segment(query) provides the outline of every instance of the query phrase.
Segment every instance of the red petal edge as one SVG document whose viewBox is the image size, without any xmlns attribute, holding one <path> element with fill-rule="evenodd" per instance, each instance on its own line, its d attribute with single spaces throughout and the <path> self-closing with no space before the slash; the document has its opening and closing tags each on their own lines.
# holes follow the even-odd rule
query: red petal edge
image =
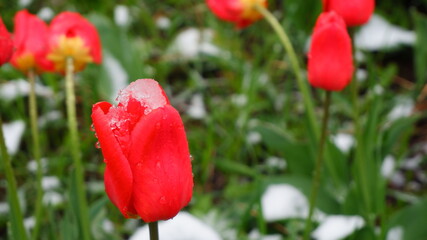
<svg viewBox="0 0 427 240">
<path fill-rule="evenodd" d="M 104 177 L 104 182 L 107 194 L 114 205 L 118 207 L 121 212 L 126 218 L 133 217 L 137 213 L 130 203 L 132 195 L 132 184 L 133 178 L 131 169 L 128 161 L 124 156 L 122 151 L 110 127 L 109 120 L 106 115 L 112 105 L 107 102 L 99 102 L 92 107 L 92 116 L 93 123 L 102 151 L 106 163 L 106 167 Z"/>
</svg>

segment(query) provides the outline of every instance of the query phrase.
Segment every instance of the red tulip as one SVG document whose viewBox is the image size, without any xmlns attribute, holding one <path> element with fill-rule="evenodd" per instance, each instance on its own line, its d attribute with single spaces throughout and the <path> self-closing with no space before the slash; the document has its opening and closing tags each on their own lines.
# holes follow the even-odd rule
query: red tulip
<svg viewBox="0 0 427 240">
<path fill-rule="evenodd" d="M 212 11 L 215 14 L 221 19 L 227 21 L 235 23 L 238 28 L 243 28 L 262 18 L 262 16 L 254 7 L 256 3 L 264 7 L 267 7 L 267 0 L 206 0 L 208 6 Z"/>
<path fill-rule="evenodd" d="M 93 62 L 98 64 L 102 62 L 101 43 L 97 30 L 92 24 L 78 13 L 70 12 L 63 12 L 53 19 L 50 26 L 50 39 L 49 37 L 50 53 L 48 57 L 54 64 L 56 71 L 63 72 L 65 71 L 65 62 L 67 57 L 72 57 L 74 61 L 75 71 L 79 71 L 83 70 L 87 63 L 91 63 Z"/>
<path fill-rule="evenodd" d="M 47 41 L 48 37 L 48 28 L 45 22 L 44 22 L 35 15 L 31 14 L 26 10 L 21 10 L 15 15 L 14 20 L 15 27 L 14 30 L 14 40 L 15 50 L 10 63 L 16 68 L 25 73 L 32 69 L 39 73 L 52 70 L 52 66 L 46 57 L 48 49 Z"/>
<path fill-rule="evenodd" d="M 191 200 L 193 183 L 192 170 L 187 140 L 183 124 L 179 114 L 170 104 L 163 90 L 155 80 L 149 79 L 141 79 L 132 83 L 119 94 L 117 107 L 105 102 L 100 102 L 94 105 L 92 114 L 93 124 L 106 164 L 104 179 L 107 194 L 111 200 L 119 209 L 126 218 L 139 216 L 146 222 L 150 222 L 169 219 L 175 216 Z"/>
<path fill-rule="evenodd" d="M 334 91 L 339 91 L 346 87 L 350 82 L 352 78 L 354 67 L 353 67 L 351 39 L 348 34 L 344 21 L 339 15 L 334 12 L 328 12 L 326 13 L 322 13 L 317 20 L 312 36 L 311 46 L 308 55 L 308 78 L 311 85 L 327 90 Z"/>
<path fill-rule="evenodd" d="M 12 41 L 10 33 L 7 30 L 1 18 L 0 19 L 0 66 L 9 61 L 12 55 L 13 51 L 13 41 Z"/>
<path fill-rule="evenodd" d="M 349 26 L 356 26 L 365 24 L 370 18 L 374 10 L 375 6 L 375 0 L 322 0 L 323 4 L 324 12 L 333 11 L 342 16 L 348 27 Z"/>
</svg>

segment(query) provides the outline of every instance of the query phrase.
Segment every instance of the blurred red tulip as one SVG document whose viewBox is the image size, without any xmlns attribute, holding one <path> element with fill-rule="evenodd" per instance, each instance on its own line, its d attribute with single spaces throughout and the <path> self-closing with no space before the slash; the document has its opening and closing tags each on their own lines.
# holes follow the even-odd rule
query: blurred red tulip
<svg viewBox="0 0 427 240">
<path fill-rule="evenodd" d="M 182 208 L 188 204 L 192 197 L 193 179 L 189 149 L 183 124 L 179 114 L 170 104 L 163 90 L 155 80 L 149 79 L 141 79 L 132 83 L 126 88 L 120 92 L 118 99 L 118 107 L 106 102 L 100 102 L 94 105 L 92 115 L 93 124 L 106 164 L 104 179 L 107 194 L 112 202 L 116 205 L 125 217 L 135 217 L 139 216 L 146 222 L 150 222 L 169 219 L 175 216 Z"/>
<path fill-rule="evenodd" d="M 49 38 L 50 52 L 47 58 L 54 63 L 56 71 L 63 72 L 65 71 L 65 62 L 67 57 L 72 57 L 74 61 L 75 72 L 83 70 L 87 63 L 93 62 L 98 64 L 102 62 L 101 43 L 97 30 L 92 24 L 78 13 L 70 12 L 63 12 L 55 17 L 50 24 L 50 33 Z"/>
<path fill-rule="evenodd" d="M 222 20 L 231 22 L 235 23 L 238 28 L 243 28 L 262 18 L 261 14 L 254 8 L 255 4 L 258 4 L 262 6 L 267 7 L 267 0 L 206 0 L 208 6 L 214 14 L 215 14 Z"/>
<path fill-rule="evenodd" d="M 10 34 L 6 28 L 1 18 L 0 19 L 0 66 L 9 61 L 12 55 L 13 51 L 13 42 Z"/>
<path fill-rule="evenodd" d="M 348 27 L 349 26 L 356 26 L 365 24 L 370 18 L 374 10 L 375 6 L 375 0 L 322 0 L 323 6 L 325 12 L 334 11 L 338 14 L 342 16 Z"/>
<path fill-rule="evenodd" d="M 10 63 L 16 68 L 25 73 L 32 69 L 39 73 L 52 70 L 52 64 L 46 59 L 48 48 L 47 42 L 48 38 L 48 28 L 45 22 L 40 19 L 35 15 L 31 14 L 26 10 L 21 10 L 14 16 L 14 42 L 15 50 Z"/>
<path fill-rule="evenodd" d="M 339 15 L 332 11 L 333 12 L 322 13 L 317 20 L 312 36 L 311 44 L 308 56 L 308 79 L 312 86 L 327 90 L 334 91 L 339 91 L 346 87 L 351 81 L 354 69 L 353 65 L 351 39 L 348 34 L 344 20 Z"/>
</svg>

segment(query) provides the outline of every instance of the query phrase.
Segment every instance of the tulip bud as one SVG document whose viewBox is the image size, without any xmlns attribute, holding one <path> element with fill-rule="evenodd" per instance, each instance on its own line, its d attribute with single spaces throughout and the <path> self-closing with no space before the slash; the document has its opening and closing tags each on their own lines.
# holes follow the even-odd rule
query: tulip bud
<svg viewBox="0 0 427 240">
<path fill-rule="evenodd" d="M 0 19 L 0 66 L 9 61 L 12 55 L 13 51 L 13 42 L 11 38 L 10 34 L 7 30 L 1 18 Z"/>
<path fill-rule="evenodd" d="M 119 209 L 125 217 L 135 217 L 139 216 L 146 222 L 150 222 L 169 219 L 175 216 L 182 208 L 188 204 L 192 197 L 193 179 L 189 149 L 183 124 L 179 114 L 170 104 L 163 90 L 155 80 L 149 79 L 142 79 L 134 82 L 120 92 L 117 107 L 105 102 L 101 102 L 94 105 L 92 114 L 93 124 L 106 164 L 104 179 L 105 187 L 107 194 L 111 200 Z"/>
<path fill-rule="evenodd" d="M 29 70 L 33 70 L 39 73 L 52 70 L 52 64 L 46 59 L 48 48 L 47 42 L 48 38 L 48 28 L 45 22 L 44 22 L 35 15 L 31 14 L 26 10 L 21 10 L 14 16 L 14 41 L 15 51 L 10 62 L 14 67 L 26 74 Z"/>
<path fill-rule="evenodd" d="M 356 26 L 365 24 L 370 18 L 374 10 L 375 6 L 375 0 L 322 0 L 323 6 L 325 12 L 334 11 L 341 16 L 342 16 L 347 26 Z"/>
<path fill-rule="evenodd" d="M 80 71 L 84 69 L 87 63 L 91 63 L 93 62 L 98 64 L 102 62 L 101 44 L 97 30 L 92 24 L 78 13 L 70 12 L 63 12 L 53 19 L 50 25 L 50 39 L 49 37 L 50 52 L 47 58 L 54 63 L 55 71 L 64 72 L 66 60 L 69 57 L 73 58 L 74 66 L 75 71 Z"/>
<path fill-rule="evenodd" d="M 308 55 L 308 77 L 309 81 L 312 86 L 332 91 L 339 91 L 346 87 L 350 82 L 352 78 L 354 68 L 353 65 L 351 40 L 348 34 L 345 23 L 341 17 L 334 12 L 328 12 L 326 13 L 322 13 L 318 18 L 313 32 L 310 49 Z"/>
<path fill-rule="evenodd" d="M 207 0 L 207 4 L 211 11 L 218 16 L 222 20 L 235 23 L 238 28 L 243 28 L 262 18 L 262 15 L 253 7 L 257 4 L 264 7 L 267 7 L 267 0 Z"/>
</svg>

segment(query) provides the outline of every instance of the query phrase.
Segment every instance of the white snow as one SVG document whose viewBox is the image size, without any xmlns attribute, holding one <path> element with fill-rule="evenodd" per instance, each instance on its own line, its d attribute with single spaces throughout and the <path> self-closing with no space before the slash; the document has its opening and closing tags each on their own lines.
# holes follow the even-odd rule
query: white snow
<svg viewBox="0 0 427 240">
<path fill-rule="evenodd" d="M 24 219 L 24 226 L 26 230 L 30 230 L 30 229 L 34 228 L 35 224 L 35 217 L 33 216 L 29 217 L 28 217 Z"/>
<path fill-rule="evenodd" d="M 20 120 L 19 120 L 12 122 L 3 124 L 3 131 L 5 139 L 5 143 L 9 154 L 12 155 L 16 154 L 19 148 L 20 143 L 25 129 L 25 125 L 24 121 Z"/>
<path fill-rule="evenodd" d="M 41 8 L 37 14 L 39 18 L 40 18 L 45 21 L 48 21 L 52 19 L 55 14 L 53 10 L 51 8 L 47 7 L 42 7 L 44 8 Z"/>
<path fill-rule="evenodd" d="M 249 233 L 249 240 L 281 240 L 282 238 L 280 234 L 265 235 L 261 235 L 261 234 L 256 228 Z"/>
<path fill-rule="evenodd" d="M 287 167 L 287 163 L 285 159 L 274 156 L 271 156 L 267 158 L 265 162 L 267 163 L 265 164 L 271 168 L 276 168 L 282 170 L 286 168 Z"/>
<path fill-rule="evenodd" d="M 159 16 L 161 17 L 156 18 L 156 26 L 160 29 L 168 29 L 170 27 L 171 23 L 170 19 L 164 16 Z"/>
<path fill-rule="evenodd" d="M 331 215 L 326 217 L 324 221 L 322 221 L 320 225 L 316 228 L 312 234 L 312 237 L 317 240 L 337 240 L 345 238 L 356 230 L 364 226 L 364 221 L 362 217 L 358 216 Z"/>
<path fill-rule="evenodd" d="M 160 239 L 165 240 L 198 240 L 202 239 L 205 240 L 221 240 L 220 235 L 216 232 L 209 226 L 197 218 L 190 214 L 186 212 L 180 212 L 177 216 L 170 220 L 164 221 L 159 222 L 159 235 Z M 149 232 L 148 225 L 138 228 L 134 234 L 128 239 L 130 240 L 149 239 Z"/>
<path fill-rule="evenodd" d="M 389 113 L 387 117 L 388 120 L 391 121 L 398 120 L 396 119 L 407 117 L 411 115 L 414 107 L 414 102 L 412 99 L 408 98 L 401 98 L 397 101 L 398 103 Z"/>
<path fill-rule="evenodd" d="M 248 101 L 248 99 L 246 95 L 242 94 L 233 94 L 231 97 L 231 101 L 234 105 L 238 107 L 242 107 L 246 105 Z"/>
<path fill-rule="evenodd" d="M 262 137 L 260 133 L 256 131 L 251 131 L 247 134 L 246 138 L 246 142 L 247 140 L 248 144 L 253 145 L 260 143 L 262 141 Z"/>
<path fill-rule="evenodd" d="M 394 185 L 398 187 L 402 187 L 405 183 L 406 179 L 404 175 L 400 172 L 398 171 L 394 173 L 391 177 L 390 182 Z"/>
<path fill-rule="evenodd" d="M 53 191 L 49 191 L 44 193 L 43 200 L 44 205 L 49 206 L 56 206 L 61 204 L 64 202 L 64 198 L 60 193 Z"/>
<path fill-rule="evenodd" d="M 111 91 L 110 100 L 114 101 L 117 94 L 117 93 L 128 85 L 128 75 L 119 61 L 110 54 L 108 52 L 105 54 L 103 68 L 108 74 L 109 79 L 110 81 Z"/>
<path fill-rule="evenodd" d="M 39 127 L 43 127 L 47 125 L 50 122 L 56 121 L 61 119 L 62 118 L 62 114 L 61 111 L 55 110 L 51 111 L 46 113 L 46 114 L 39 116 L 38 121 L 38 125 Z"/>
<path fill-rule="evenodd" d="M 349 134 L 345 133 L 339 133 L 332 137 L 332 140 L 334 143 L 342 152 L 347 153 L 348 153 L 352 146 L 354 145 L 355 141 L 353 136 Z"/>
<path fill-rule="evenodd" d="M 119 26 L 128 26 L 131 20 L 130 19 L 130 13 L 128 7 L 124 5 L 116 5 L 115 9 L 114 10 L 114 17 L 115 23 Z"/>
<path fill-rule="evenodd" d="M 188 60 L 195 59 L 200 53 L 204 54 L 211 55 L 215 56 L 220 54 L 221 50 L 216 46 L 212 43 L 213 35 L 213 30 L 209 29 L 202 29 L 202 30 L 195 28 L 189 28 L 180 32 L 172 44 L 169 51 L 173 54 L 179 55 L 183 59 Z"/>
<path fill-rule="evenodd" d="M 305 196 L 297 189 L 291 185 L 287 184 L 273 184 L 268 186 L 261 198 L 261 203 L 263 216 L 265 220 L 269 222 L 291 218 L 306 218 L 308 214 L 309 208 L 308 202 Z M 321 218 L 322 213 L 319 211 L 315 211 L 315 219 Z"/>
<path fill-rule="evenodd" d="M 366 80 L 368 76 L 368 72 L 364 69 L 358 68 L 360 69 L 357 69 L 356 73 L 356 77 L 357 81 L 362 82 Z"/>
<path fill-rule="evenodd" d="M 410 170 L 414 170 L 418 169 L 423 159 L 423 157 L 420 153 L 419 155 L 415 155 L 414 157 L 404 159 L 401 164 L 401 166 L 403 169 Z"/>
<path fill-rule="evenodd" d="M 42 179 L 42 187 L 45 191 L 53 189 L 60 187 L 60 181 L 58 177 L 54 176 L 44 176 Z"/>
<path fill-rule="evenodd" d="M 18 5 L 22 8 L 28 7 L 32 2 L 34 0 L 19 0 L 18 3 Z"/>
<path fill-rule="evenodd" d="M 391 177 L 392 177 L 395 167 L 395 159 L 393 156 L 389 155 L 383 160 L 383 162 L 381 168 L 381 174 L 384 178 L 388 179 Z"/>
<path fill-rule="evenodd" d="M 0 215 L 4 215 L 8 213 L 9 211 L 9 206 L 8 202 L 0 202 Z"/>
<path fill-rule="evenodd" d="M 30 161 L 29 161 L 27 165 L 27 169 L 31 172 L 35 173 L 37 170 L 37 166 L 38 168 L 36 160 L 32 160 Z M 41 161 L 41 165 L 42 171 L 43 173 L 47 171 L 47 158 L 41 158 L 40 161 Z"/>
<path fill-rule="evenodd" d="M 27 80 L 22 79 L 18 79 L 16 80 L 12 80 L 7 82 L 7 83 L 0 85 L 0 98 L 9 101 L 18 98 L 26 96 L 28 96 L 30 89 L 30 85 Z M 51 88 L 45 86 L 38 83 L 36 83 L 35 87 L 35 91 L 36 95 L 46 97 L 51 97 L 53 96 L 53 92 Z"/>
<path fill-rule="evenodd" d="M 186 112 L 188 116 L 194 119 L 202 119 L 206 117 L 206 111 L 204 102 L 203 97 L 201 94 L 194 94 L 192 98 L 189 107 L 188 107 Z"/>
<path fill-rule="evenodd" d="M 362 26 L 360 30 L 356 33 L 355 40 L 356 47 L 363 50 L 367 50 L 372 51 L 396 47 L 403 44 L 408 45 L 413 45 L 416 40 L 416 35 L 414 31 L 409 31 L 397 26 L 391 24 L 379 15 L 374 14 L 366 25 Z"/>
<path fill-rule="evenodd" d="M 114 231 L 114 224 L 108 219 L 104 219 L 102 223 L 102 229 L 107 233 L 113 233 Z"/>
<path fill-rule="evenodd" d="M 387 234 L 386 240 L 402 240 L 403 238 L 404 229 L 400 226 L 397 226 L 390 229 Z"/>
<path fill-rule="evenodd" d="M 100 193 L 104 191 L 105 191 L 105 186 L 103 181 L 92 181 L 87 183 L 87 190 L 92 193 Z"/>
</svg>

